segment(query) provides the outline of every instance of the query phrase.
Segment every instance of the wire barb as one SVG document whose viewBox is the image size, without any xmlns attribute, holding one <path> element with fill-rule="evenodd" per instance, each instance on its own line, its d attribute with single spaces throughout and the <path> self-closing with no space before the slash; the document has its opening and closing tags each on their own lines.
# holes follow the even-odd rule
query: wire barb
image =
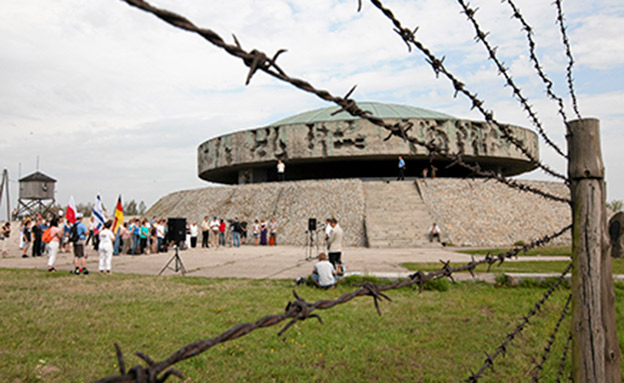
<svg viewBox="0 0 624 383">
<path fill-rule="evenodd" d="M 554 344 L 556 336 L 563 321 L 567 314 L 567 312 L 571 303 L 572 296 L 569 295 L 561 314 L 558 320 L 554 329 L 549 338 L 549 340 L 544 350 L 540 363 L 536 367 L 533 376 L 532 380 L 534 383 L 539 381 L 539 373 L 542 371 L 544 363 L 545 363 L 550 353 L 553 344 Z"/>
<path fill-rule="evenodd" d="M 547 291 L 544 295 L 529 312 L 528 315 L 523 315 L 522 319 L 516 328 L 508 334 L 505 340 L 496 350 L 492 356 L 488 356 L 481 368 L 476 373 L 472 373 L 466 380 L 468 382 L 477 382 L 483 374 L 487 368 L 493 368 L 493 361 L 497 356 L 506 352 L 506 348 L 515 337 L 517 335 L 524 330 L 530 319 L 538 313 L 542 306 L 548 299 L 554 291 L 563 281 L 565 277 L 572 268 L 572 263 L 570 263 L 562 273 L 557 280 Z"/>
<path fill-rule="evenodd" d="M 360 284 L 355 284 L 367 290 L 368 290 L 367 296 L 368 295 L 372 296 L 374 301 L 375 307 L 379 316 L 382 316 L 379 306 L 378 301 L 382 301 L 382 298 L 392 302 L 392 299 L 379 291 L 379 287 L 375 284 L 371 282 L 367 281 Z"/>
<path fill-rule="evenodd" d="M 533 109 L 529 104 L 527 99 L 523 96 L 520 89 L 513 80 L 512 76 L 509 74 L 509 70 L 498 58 L 496 54 L 497 47 L 492 47 L 487 38 L 490 32 L 484 32 L 475 17 L 476 9 L 471 9 L 469 4 L 462 0 L 457 0 L 469 20 L 472 24 L 475 30 L 476 35 L 475 39 L 483 44 L 488 54 L 490 60 L 492 60 L 496 66 L 500 75 L 504 77 L 506 83 L 512 90 L 514 95 L 528 115 L 530 119 L 540 135 L 548 145 L 552 147 L 557 153 L 567 159 L 565 154 L 549 137 L 544 130 L 541 123 Z"/>
<path fill-rule="evenodd" d="M 513 145 L 528 159 L 530 163 L 552 176 L 564 180 L 566 183 L 568 180 L 566 176 L 551 169 L 540 161 L 525 147 L 523 142 L 514 136 L 512 132 L 509 128 L 495 120 L 492 112 L 483 107 L 484 102 L 478 98 L 478 95 L 472 93 L 466 89 L 465 85 L 446 69 L 443 62 L 444 58 L 439 59 L 427 48 L 420 41 L 416 40 L 414 35 L 408 36 L 408 34 L 397 32 L 406 30 L 390 9 L 384 7 L 380 0 L 371 0 L 374 6 L 378 8 L 393 24 L 397 33 L 403 38 L 407 38 L 409 42 L 423 53 L 426 61 L 432 68 L 437 78 L 441 73 L 451 81 L 455 89 L 455 94 L 461 93 L 467 97 L 472 103 L 472 109 L 477 109 L 484 116 L 486 121 L 500 130 L 502 137 Z M 538 132 L 541 128 L 541 124 L 534 113 L 529 113 L 538 123 Z M 477 10 L 468 7 L 465 11 L 474 16 Z M 533 112 L 527 103 L 525 110 Z M 478 34 L 485 38 L 487 34 L 480 32 Z M 502 69 L 506 72 L 506 68 L 501 64 L 499 70 Z M 549 140 L 544 132 L 545 139 Z M 520 99 L 524 100 L 520 93 Z"/>
<path fill-rule="evenodd" d="M 578 109 L 577 98 L 574 90 L 572 70 L 573 69 L 574 61 L 571 51 L 570 44 L 567 35 L 567 29 L 565 23 L 562 6 L 561 0 L 555 0 L 554 3 L 557 9 L 557 22 L 560 27 L 560 32 L 562 37 L 562 41 L 565 48 L 566 55 L 568 58 L 568 64 L 566 68 L 569 92 L 572 100 L 572 105 L 578 119 L 582 119 L 581 115 Z"/>
</svg>

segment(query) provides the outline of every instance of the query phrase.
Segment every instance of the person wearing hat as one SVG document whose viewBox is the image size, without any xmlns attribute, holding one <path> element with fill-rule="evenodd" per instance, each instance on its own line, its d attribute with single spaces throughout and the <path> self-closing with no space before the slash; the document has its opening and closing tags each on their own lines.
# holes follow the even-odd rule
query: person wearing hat
<svg viewBox="0 0 624 383">
<path fill-rule="evenodd" d="M 75 230 L 77 238 L 73 245 L 74 253 L 74 263 L 75 267 L 74 274 L 87 274 L 89 273 L 86 267 L 86 263 L 85 242 L 87 237 L 88 231 L 86 225 L 82 222 L 83 214 L 81 213 L 77 213 L 76 216 L 77 221 L 74 223 L 74 227 L 76 227 L 71 230 Z"/>
</svg>

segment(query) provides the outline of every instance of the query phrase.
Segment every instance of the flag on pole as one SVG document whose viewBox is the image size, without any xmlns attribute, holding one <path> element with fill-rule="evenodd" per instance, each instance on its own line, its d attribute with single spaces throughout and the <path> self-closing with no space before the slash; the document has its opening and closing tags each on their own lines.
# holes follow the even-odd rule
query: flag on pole
<svg viewBox="0 0 624 383">
<path fill-rule="evenodd" d="M 112 229 L 113 233 L 117 233 L 118 228 L 123 225 L 124 218 L 123 215 L 123 207 L 121 197 L 121 195 L 119 195 L 114 214 L 114 218 L 113 225 Z"/>
<path fill-rule="evenodd" d="M 67 220 L 70 224 L 74 224 L 76 221 L 76 210 L 75 203 L 73 195 L 70 198 L 69 203 L 66 209 L 65 215 Z"/>
<path fill-rule="evenodd" d="M 97 194 L 95 204 L 92 212 L 92 216 L 94 219 L 96 226 L 96 230 L 100 230 L 103 228 L 105 221 L 104 211 L 103 211 L 101 199 L 100 194 Z"/>
</svg>

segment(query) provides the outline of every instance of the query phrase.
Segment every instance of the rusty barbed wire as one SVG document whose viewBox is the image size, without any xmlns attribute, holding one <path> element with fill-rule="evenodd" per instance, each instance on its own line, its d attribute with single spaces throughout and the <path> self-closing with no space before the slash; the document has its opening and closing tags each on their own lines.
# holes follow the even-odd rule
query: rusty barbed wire
<svg viewBox="0 0 624 383">
<path fill-rule="evenodd" d="M 487 38 L 490 32 L 484 32 L 474 16 L 479 8 L 471 8 L 470 5 L 463 0 L 457 0 L 462 8 L 463 12 L 472 24 L 476 34 L 475 39 L 482 42 L 488 53 L 489 59 L 493 61 L 499 72 L 505 79 L 506 85 L 510 87 L 514 95 L 528 115 L 541 136 L 549 146 L 550 146 L 559 154 L 565 158 L 568 158 L 564 153 L 548 136 L 544 130 L 540 121 L 536 114 L 528 103 L 528 99 L 523 96 L 521 90 L 514 82 L 512 77 L 508 72 L 509 69 L 499 60 L 496 54 L 498 47 L 492 47 Z"/>
<path fill-rule="evenodd" d="M 570 348 L 572 340 L 572 333 L 570 333 L 566 342 L 561 359 L 560 358 L 559 368 L 556 381 L 558 383 L 561 381 L 561 377 L 563 376 L 563 372 L 565 365 L 566 359 L 567 361 L 568 352 Z M 571 371 L 568 379 L 571 383 L 573 381 L 571 375 Z"/>
<path fill-rule="evenodd" d="M 472 373 L 470 377 L 465 382 L 475 383 L 481 378 L 486 369 L 493 369 L 494 359 L 499 355 L 507 353 L 507 347 L 511 342 L 526 326 L 529 322 L 529 319 L 538 313 L 541 307 L 552 294 L 557 287 L 561 284 L 567 273 L 572 269 L 572 263 L 570 263 L 556 281 L 530 311 L 527 316 L 523 316 L 522 320 L 518 326 L 512 332 L 508 334 L 505 340 L 496 350 L 491 356 L 486 353 L 486 358 L 484 364 L 476 373 Z"/>
<path fill-rule="evenodd" d="M 484 170 L 479 167 L 478 162 L 474 165 L 470 164 L 464 162 L 461 156 L 456 156 L 454 162 L 449 165 L 450 166 L 456 163 L 461 164 L 462 167 L 472 170 L 476 174 L 488 173 L 489 175 L 488 179 L 494 179 L 508 186 L 519 190 L 536 194 L 544 198 L 560 202 L 567 203 L 571 205 L 572 201 L 570 199 L 555 195 L 522 183 L 512 179 L 504 177 L 497 173 L 490 170 Z"/>
<path fill-rule="evenodd" d="M 554 329 L 549 338 L 549 340 L 544 350 L 540 363 L 536 367 L 533 377 L 532 381 L 535 383 L 539 381 L 539 373 L 542 371 L 544 363 L 545 363 L 549 355 L 557 334 L 562 323 L 567 314 L 567 312 L 571 303 L 572 295 L 570 294 L 565 304 L 561 314 L 558 320 Z"/>
<path fill-rule="evenodd" d="M 548 78 L 539 61 L 536 52 L 536 44 L 533 38 L 533 29 L 525 19 L 520 10 L 512 0 L 503 0 L 512 8 L 512 17 L 517 19 L 521 24 L 523 29 L 526 33 L 529 49 L 529 56 L 538 75 L 538 76 L 546 86 L 546 94 L 554 101 L 558 104 L 558 112 L 561 117 L 566 128 L 566 133 L 569 133 L 568 119 L 565 111 L 563 99 L 555 94 L 553 90 L 553 82 Z M 569 158 L 566 154 L 565 158 Z"/>
<path fill-rule="evenodd" d="M 371 0 L 374 6 L 378 8 L 395 26 L 394 30 L 403 40 L 407 44 L 409 52 L 411 49 L 410 42 L 426 56 L 426 61 L 432 68 L 437 77 L 442 74 L 450 80 L 455 90 L 455 95 L 460 93 L 465 95 L 472 103 L 472 109 L 477 109 L 484 117 L 487 122 L 492 124 L 499 128 L 502 134 L 503 138 L 511 143 L 525 155 L 533 165 L 538 167 L 551 176 L 562 179 L 567 183 L 568 181 L 567 177 L 555 171 L 538 160 L 525 148 L 523 142 L 514 137 L 513 133 L 510 128 L 494 119 L 493 112 L 485 109 L 483 100 L 479 99 L 477 94 L 472 93 L 466 89 L 465 84 L 455 77 L 444 65 L 445 56 L 439 59 L 421 42 L 415 39 L 415 34 L 419 28 L 417 27 L 412 30 L 405 27 L 401 23 L 390 9 L 385 7 L 379 0 Z"/>
<path fill-rule="evenodd" d="M 573 107 L 574 110 L 578 119 L 582 119 L 581 115 L 578 109 L 578 106 L 576 96 L 574 89 L 572 72 L 574 61 L 571 51 L 570 43 L 567 37 L 567 29 L 565 23 L 561 1 L 562 0 L 555 0 L 554 3 L 557 9 L 557 22 L 560 28 L 562 39 L 563 44 L 565 48 L 566 55 L 568 58 L 568 64 L 566 68 L 568 85 Z"/>
<path fill-rule="evenodd" d="M 386 140 L 395 135 L 415 145 L 421 146 L 443 158 L 453 161 L 455 157 L 447 152 L 432 141 L 426 142 L 406 134 L 411 127 L 410 123 L 404 124 L 400 123 L 390 124 L 380 118 L 372 116 L 370 112 L 360 109 L 354 100 L 349 98 L 355 89 L 355 85 L 344 97 L 337 97 L 325 90 L 318 90 L 305 80 L 289 77 L 276 63 L 278 56 L 287 50 L 280 49 L 271 59 L 264 53 L 255 49 L 249 52 L 244 50 L 236 37 L 234 35 L 234 45 L 228 44 L 215 32 L 207 28 L 201 28 L 196 26 L 189 20 L 183 16 L 170 11 L 155 7 L 142 0 L 121 0 L 128 4 L 150 13 L 164 21 L 178 28 L 195 33 L 234 56 L 241 58 L 246 66 L 250 67 L 246 82 L 248 84 L 254 74 L 259 70 L 283 81 L 287 82 L 300 89 L 313 94 L 324 100 L 334 103 L 342 108 L 335 113 L 344 111 L 350 114 L 364 119 L 389 131 L 389 135 Z M 523 143 L 513 137 L 511 129 L 506 125 L 497 125 L 506 139 L 514 144 L 528 158 L 530 163 L 545 170 L 549 174 L 562 179 L 567 183 L 567 178 L 555 172 L 534 158 L 530 152 L 524 147 Z M 473 103 L 475 107 L 482 108 L 482 102 L 474 97 Z M 557 201 L 561 199 L 557 197 L 544 192 L 540 194 Z M 490 177 L 490 173 L 483 172 L 475 174 L 485 177 Z M 487 122 L 499 124 L 491 118 L 491 113 L 487 112 L 490 118 Z M 512 186 L 513 182 L 503 183 Z"/>
<path fill-rule="evenodd" d="M 276 325 L 287 319 L 291 320 L 276 334 L 280 336 L 298 321 L 303 321 L 309 318 L 315 318 L 322 323 L 322 317 L 312 313 L 316 310 L 325 310 L 347 302 L 357 297 L 371 296 L 378 314 L 382 315 L 378 304 L 381 299 L 392 300 L 382 292 L 397 289 L 417 284 L 420 292 L 427 281 L 448 277 L 454 282 L 451 274 L 467 270 L 474 278 L 474 271 L 478 265 L 488 264 L 488 273 L 492 265 L 497 263 L 501 265 L 505 260 L 516 256 L 521 250 L 541 246 L 555 239 L 571 229 L 570 225 L 551 235 L 546 235 L 520 248 L 515 248 L 505 253 L 499 253 L 496 257 L 488 253 L 483 259 L 476 261 L 473 256 L 471 261 L 465 265 L 454 267 L 450 267 L 450 261 L 441 261 L 443 265 L 440 270 L 430 272 L 426 274 L 420 271 L 411 274 L 408 279 L 400 281 L 387 285 L 377 285 L 371 282 L 362 283 L 360 288 L 350 293 L 345 293 L 335 300 L 320 300 L 310 304 L 302 298 L 293 290 L 294 300 L 287 304 L 284 313 L 266 316 L 252 323 L 242 323 L 231 328 L 216 337 L 188 344 L 170 355 L 167 359 L 156 363 L 144 353 L 135 353 L 140 358 L 146 362 L 147 366 L 137 365 L 126 371 L 126 363 L 122 352 L 119 346 L 115 344 L 116 355 L 119 365 L 120 375 L 106 377 L 95 381 L 94 383 L 163 383 L 172 375 L 182 377 L 180 372 L 171 367 L 177 363 L 202 353 L 220 343 L 233 340 L 248 334 L 255 330 Z"/>
</svg>

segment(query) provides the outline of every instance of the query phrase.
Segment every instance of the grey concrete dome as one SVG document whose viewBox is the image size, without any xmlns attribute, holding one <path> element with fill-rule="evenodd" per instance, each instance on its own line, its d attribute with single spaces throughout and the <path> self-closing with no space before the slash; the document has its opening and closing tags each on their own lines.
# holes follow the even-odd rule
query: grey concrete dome
<svg viewBox="0 0 624 383">
<path fill-rule="evenodd" d="M 409 143 L 396 136 L 384 141 L 388 134 L 386 130 L 360 118 L 339 111 L 340 107 L 328 107 L 305 112 L 281 120 L 264 127 L 223 135 L 204 142 L 198 148 L 198 176 L 204 180 L 227 184 L 264 182 L 276 179 L 276 164 L 279 159 L 286 163 L 286 180 L 349 178 L 374 179 L 396 177 L 398 156 L 403 156 L 407 164 L 406 177 L 419 177 L 424 167 L 436 166 L 438 177 L 463 177 L 471 175 L 467 170 L 458 166 L 447 167 L 449 160 L 429 154 L 426 149 Z M 520 174 L 534 168 L 522 154 L 508 142 L 502 139 L 497 128 L 487 123 L 459 119 L 446 114 L 410 106 L 367 102 L 357 103 L 361 109 L 370 111 L 372 115 L 383 119 L 390 123 L 403 122 L 414 123 L 409 133 L 425 141 L 434 140 L 437 144 L 452 153 L 462 149 L 467 162 L 479 164 L 482 168 L 496 171 L 507 176 Z M 516 138 L 521 140 L 535 158 L 539 158 L 537 134 L 524 128 L 509 125 Z"/>
</svg>

